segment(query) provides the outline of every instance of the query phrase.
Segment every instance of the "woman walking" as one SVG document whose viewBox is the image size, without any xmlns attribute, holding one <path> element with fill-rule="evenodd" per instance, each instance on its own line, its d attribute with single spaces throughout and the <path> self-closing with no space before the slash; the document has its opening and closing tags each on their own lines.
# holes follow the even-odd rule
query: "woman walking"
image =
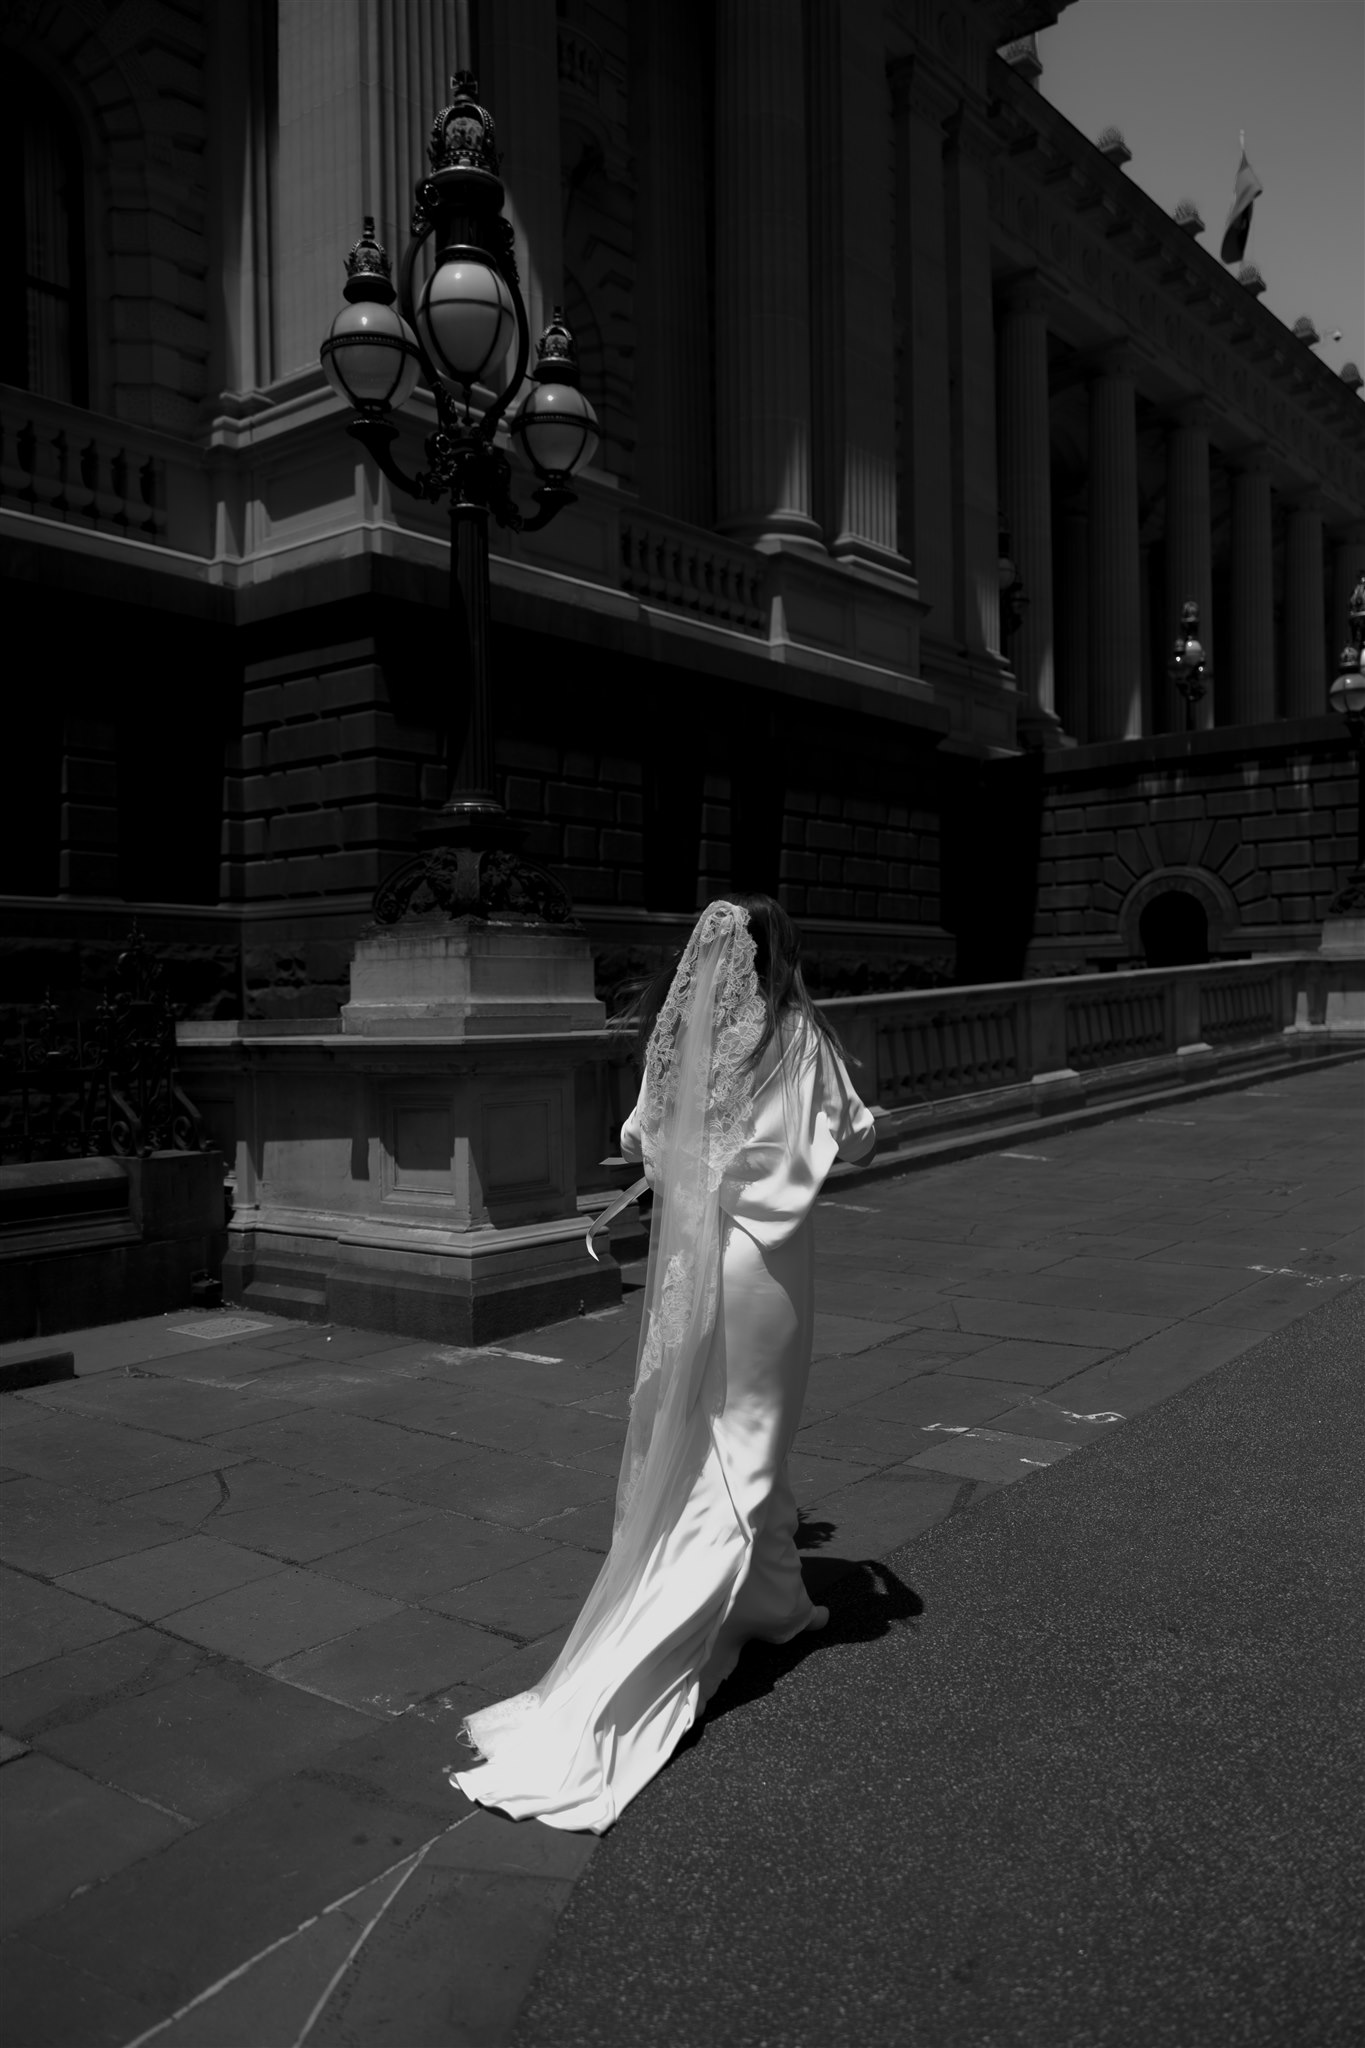
<svg viewBox="0 0 1365 2048">
<path fill-rule="evenodd" d="M 536 1688 L 466 1717 L 462 1730 L 484 1760 L 449 1775 L 475 1801 L 560 1828 L 603 1832 L 665 1762 L 752 1636 L 778 1644 L 829 1619 L 805 1594 L 794 1539 L 798 1520 L 785 1462 L 800 1419 L 813 1344 L 813 1201 L 836 1156 L 864 1158 L 876 1143 L 873 1116 L 856 1097 L 836 1046 L 803 989 L 795 927 L 769 896 L 721 898 L 702 912 L 648 1033 L 643 1085 L 621 1140 L 624 1155 L 643 1159 L 655 1200 L 640 1347 L 610 1553 L 560 1656 Z"/>
</svg>

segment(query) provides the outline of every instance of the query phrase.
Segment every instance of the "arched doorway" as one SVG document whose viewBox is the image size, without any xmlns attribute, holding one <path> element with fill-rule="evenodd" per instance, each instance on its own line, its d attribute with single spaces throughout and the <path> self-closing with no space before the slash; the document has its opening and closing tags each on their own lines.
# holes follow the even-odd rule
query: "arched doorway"
<svg viewBox="0 0 1365 2048">
<path fill-rule="evenodd" d="M 1142 910 L 1139 921 L 1139 936 L 1146 964 L 1150 967 L 1168 967 L 1204 964 L 1209 960 L 1207 912 L 1199 899 L 1186 891 L 1168 890 L 1155 897 Z"/>
</svg>

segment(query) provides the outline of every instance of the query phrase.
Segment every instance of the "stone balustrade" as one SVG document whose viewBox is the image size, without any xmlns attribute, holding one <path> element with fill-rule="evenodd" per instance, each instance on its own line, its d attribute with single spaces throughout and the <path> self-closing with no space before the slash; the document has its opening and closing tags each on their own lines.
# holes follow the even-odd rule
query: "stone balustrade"
<svg viewBox="0 0 1365 2048">
<path fill-rule="evenodd" d="M 1041 979 L 989 986 L 908 992 L 832 1000 L 821 1007 L 849 1053 L 859 1091 L 891 1112 L 916 1113 L 951 1103 L 964 1116 L 1051 1106 L 1121 1089 L 1156 1085 L 1282 1041 L 1295 1024 L 1310 962 L 1302 955 L 1252 961 Z"/>
<path fill-rule="evenodd" d="M 18 512 L 207 560 L 211 550 L 212 524 L 210 495 L 200 452 L 193 444 L 33 394 L 0 390 L 0 511 Z"/>
<path fill-rule="evenodd" d="M 714 535 L 669 520 L 625 515 L 620 520 L 620 580 L 623 590 L 646 601 L 693 614 L 716 623 L 767 635 L 768 609 L 764 594 L 765 566 L 763 557 L 750 548 L 728 544 Z"/>
</svg>

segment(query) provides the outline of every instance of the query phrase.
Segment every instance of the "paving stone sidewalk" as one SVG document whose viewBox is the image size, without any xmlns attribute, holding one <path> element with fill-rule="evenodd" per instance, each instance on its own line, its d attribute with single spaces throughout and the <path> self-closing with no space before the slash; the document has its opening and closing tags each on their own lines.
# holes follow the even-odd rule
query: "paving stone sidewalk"
<svg viewBox="0 0 1365 2048">
<path fill-rule="evenodd" d="M 156 2041 L 170 2048 L 270 2048 L 351 2040 L 343 2014 L 358 1955 L 393 1959 L 385 2012 L 354 2039 L 406 2048 L 502 2039 L 592 1842 L 470 1811 L 441 1778 L 461 1712 L 533 1681 L 553 1657 L 605 1551 L 639 1315 L 639 1270 L 621 1307 L 474 1351 L 226 1311 L 73 1333 L 77 1379 L 0 1398 L 1 1723 L 8 2038 L 19 2048 Z M 904 1178 L 848 1184 L 820 1204 L 816 1363 L 793 1469 L 813 1590 L 1107 1433 L 1365 1276 L 1360 1115 L 1364 1067 L 1356 1062 L 1069 1133 Z"/>
</svg>

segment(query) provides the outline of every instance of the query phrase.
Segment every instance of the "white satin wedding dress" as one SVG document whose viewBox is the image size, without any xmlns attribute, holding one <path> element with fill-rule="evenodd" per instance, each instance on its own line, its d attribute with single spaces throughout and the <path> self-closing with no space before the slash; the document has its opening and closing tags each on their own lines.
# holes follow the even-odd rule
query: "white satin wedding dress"
<svg viewBox="0 0 1365 2048">
<path fill-rule="evenodd" d="M 674 1020 L 674 1069 L 651 1055 L 640 1100 L 622 1132 L 622 1150 L 656 1176 L 656 1221 L 639 1366 L 613 1547 L 566 1648 L 538 1688 L 467 1717 L 465 1734 L 486 1760 L 449 1775 L 472 1800 L 563 1829 L 603 1832 L 666 1761 L 751 1637 L 783 1643 L 812 1618 L 794 1541 L 798 1516 L 785 1461 L 800 1419 L 813 1346 L 813 1200 L 836 1155 L 861 1159 L 874 1143 L 874 1125 L 835 1051 L 794 1012 L 731 1103 L 726 1107 L 725 1048 L 753 1047 L 762 1019 L 744 982 L 744 941 L 724 921 L 710 960 L 704 939 Z M 706 1104 L 694 1142 L 685 1134 L 689 1058 L 696 1099 Z M 650 1098 L 670 1091 L 667 1109 Z"/>
</svg>

